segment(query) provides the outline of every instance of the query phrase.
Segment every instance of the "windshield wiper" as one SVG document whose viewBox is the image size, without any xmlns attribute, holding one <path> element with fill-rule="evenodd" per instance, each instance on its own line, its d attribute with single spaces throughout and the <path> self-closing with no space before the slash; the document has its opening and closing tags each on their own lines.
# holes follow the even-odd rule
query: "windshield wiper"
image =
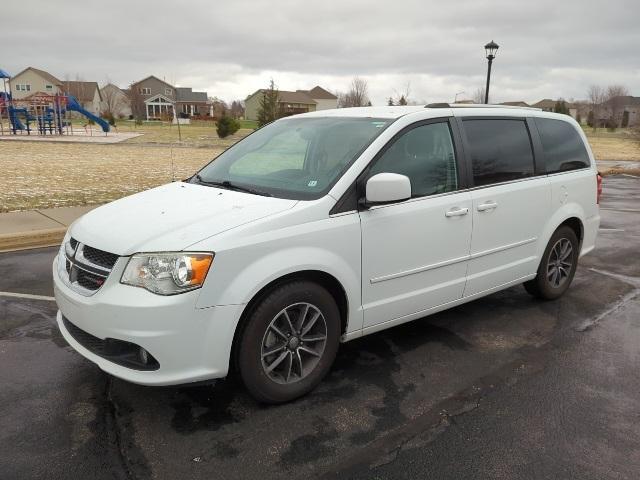
<svg viewBox="0 0 640 480">
<path fill-rule="evenodd" d="M 273 195 L 265 191 L 260 190 L 249 187 L 242 186 L 238 184 L 233 183 L 227 180 L 221 182 L 219 181 L 209 181 L 205 180 L 198 174 L 196 174 L 195 177 L 197 181 L 201 184 L 209 186 L 221 187 L 226 189 L 238 191 L 262 196 L 273 197 Z"/>
</svg>

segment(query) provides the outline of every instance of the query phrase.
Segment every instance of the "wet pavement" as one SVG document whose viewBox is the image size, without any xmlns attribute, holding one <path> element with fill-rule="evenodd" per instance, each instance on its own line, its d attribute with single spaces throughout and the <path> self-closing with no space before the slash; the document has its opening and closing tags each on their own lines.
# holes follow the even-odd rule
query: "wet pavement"
<svg viewBox="0 0 640 480">
<path fill-rule="evenodd" d="M 334 369 L 316 391 L 293 403 L 275 407 L 259 406 L 232 377 L 211 386 L 184 388 L 135 386 L 108 376 L 69 348 L 54 327 L 55 302 L 0 296 L 0 478 L 178 479 L 325 478 L 529 478 L 634 479 L 640 477 L 640 263 L 640 180 L 626 176 L 606 177 L 601 213 L 603 220 L 596 251 L 582 259 L 571 290 L 556 302 L 538 302 L 516 287 L 436 315 L 342 345 Z M 0 291 L 52 296 L 50 264 L 57 249 L 42 249 L 0 255 Z"/>
</svg>

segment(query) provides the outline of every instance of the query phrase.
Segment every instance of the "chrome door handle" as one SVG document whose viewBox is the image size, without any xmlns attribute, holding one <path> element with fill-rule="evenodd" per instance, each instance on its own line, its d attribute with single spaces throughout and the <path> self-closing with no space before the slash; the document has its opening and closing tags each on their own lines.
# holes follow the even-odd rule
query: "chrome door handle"
<svg viewBox="0 0 640 480">
<path fill-rule="evenodd" d="M 445 213 L 445 216 L 448 217 L 463 216 L 468 214 L 469 208 L 465 208 L 455 207 Z"/>
<path fill-rule="evenodd" d="M 489 201 L 489 202 L 484 203 L 477 206 L 477 209 L 479 212 L 491 210 L 497 208 L 497 203 L 493 201 Z"/>
</svg>

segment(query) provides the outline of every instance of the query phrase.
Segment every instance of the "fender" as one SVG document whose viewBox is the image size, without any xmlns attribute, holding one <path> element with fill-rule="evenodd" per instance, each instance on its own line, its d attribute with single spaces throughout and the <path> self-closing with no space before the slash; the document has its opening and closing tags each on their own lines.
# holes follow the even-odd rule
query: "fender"
<svg viewBox="0 0 640 480">
<path fill-rule="evenodd" d="M 538 259 L 541 259 L 551 237 L 560 225 L 568 219 L 575 217 L 580 221 L 584 233 L 585 223 L 585 212 L 581 205 L 575 202 L 570 202 L 559 207 L 547 222 L 541 235 L 540 240 L 538 243 L 537 252 Z"/>
</svg>

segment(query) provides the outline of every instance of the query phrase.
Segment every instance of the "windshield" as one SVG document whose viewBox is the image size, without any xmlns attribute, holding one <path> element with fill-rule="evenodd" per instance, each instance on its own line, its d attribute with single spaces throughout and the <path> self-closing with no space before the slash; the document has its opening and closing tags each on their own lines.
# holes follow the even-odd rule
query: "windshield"
<svg viewBox="0 0 640 480">
<path fill-rule="evenodd" d="M 251 193 L 284 198 L 303 200 L 317 199 L 326 194 L 346 169 L 365 148 L 391 123 L 392 119 L 325 117 L 321 118 L 293 118 L 280 120 L 258 130 L 224 152 L 195 175 L 192 182 L 245 191 Z"/>
</svg>

